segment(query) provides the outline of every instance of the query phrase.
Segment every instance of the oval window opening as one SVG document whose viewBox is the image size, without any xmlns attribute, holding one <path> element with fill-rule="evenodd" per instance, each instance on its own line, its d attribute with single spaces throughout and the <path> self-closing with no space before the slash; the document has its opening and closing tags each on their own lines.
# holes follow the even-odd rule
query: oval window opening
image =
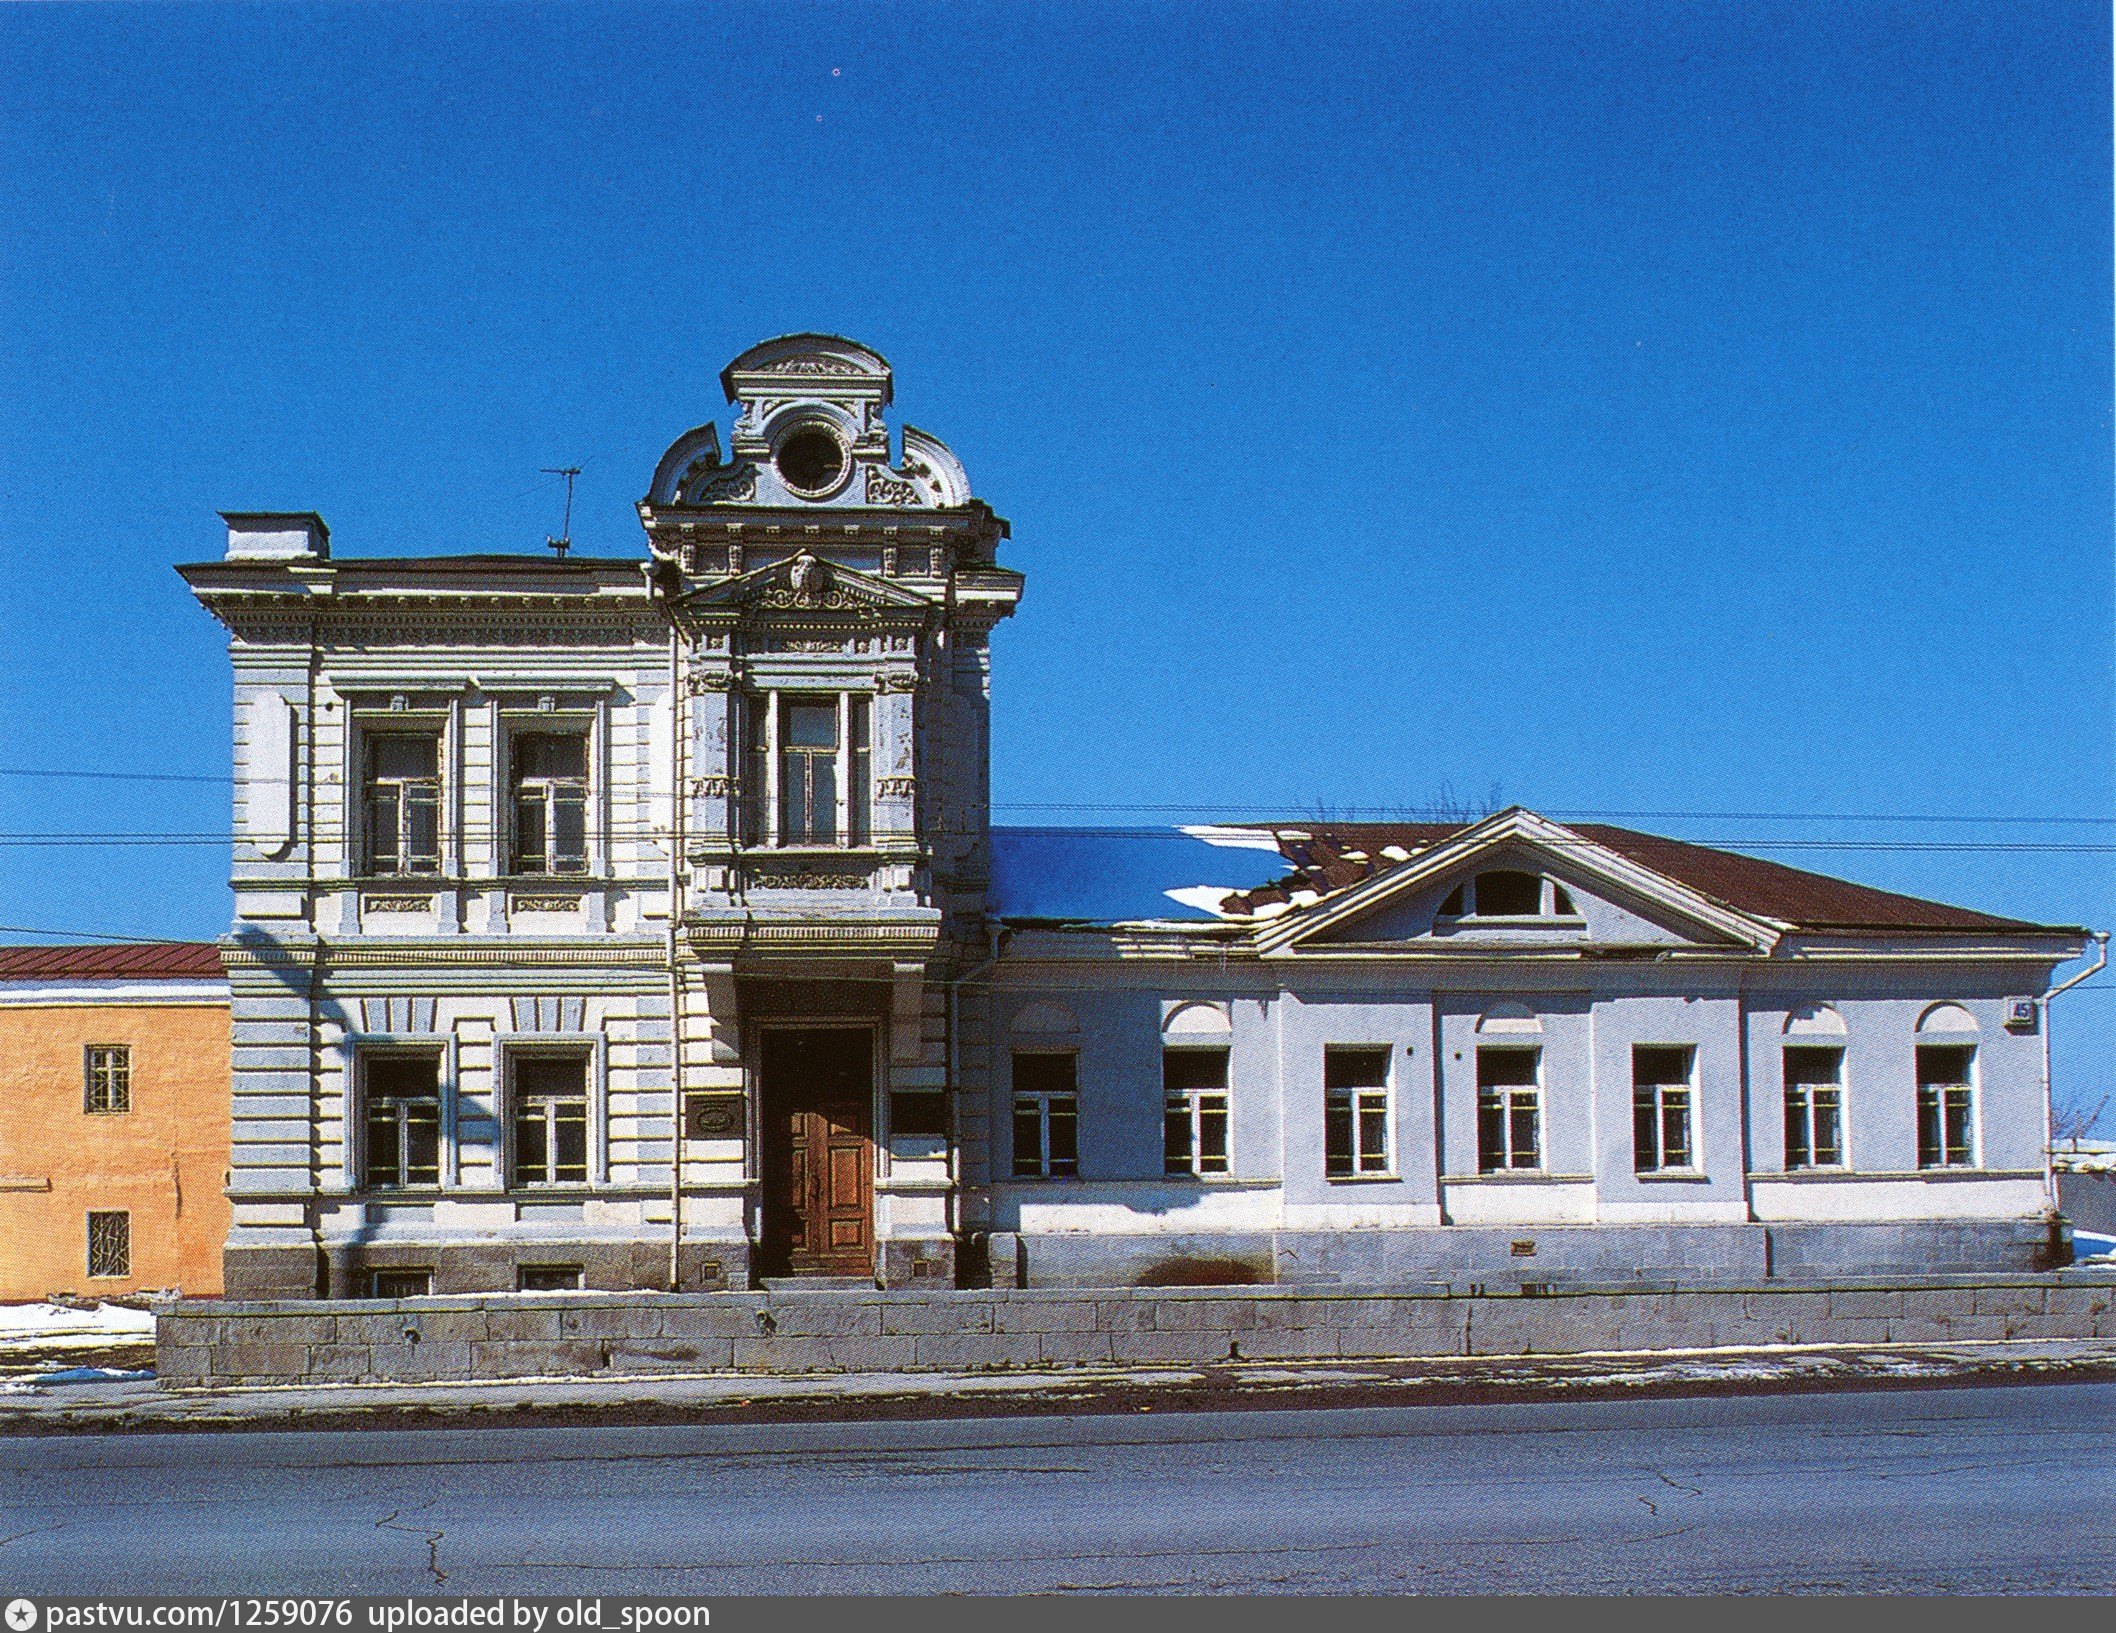
<svg viewBox="0 0 2116 1633">
<path fill-rule="evenodd" d="M 817 427 L 796 431 L 777 449 L 776 464 L 781 476 L 789 487 L 799 492 L 816 493 L 826 492 L 836 484 L 844 469 L 844 453 L 838 441 L 827 432 Z"/>
</svg>

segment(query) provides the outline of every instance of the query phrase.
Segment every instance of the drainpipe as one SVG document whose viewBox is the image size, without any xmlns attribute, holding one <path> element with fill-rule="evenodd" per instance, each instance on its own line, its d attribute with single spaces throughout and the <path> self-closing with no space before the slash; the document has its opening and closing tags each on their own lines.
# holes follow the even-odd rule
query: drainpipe
<svg viewBox="0 0 2116 1633">
<path fill-rule="evenodd" d="M 2094 963 L 2045 994 L 2041 1001 L 2046 1145 L 2045 1180 L 2048 1205 L 2054 1210 L 2058 1205 L 2054 1164 L 2050 1148 L 2054 1143 L 2049 1006 L 2055 998 L 2099 973 L 2108 965 L 2110 933 L 2105 931 L 2090 934 L 2097 950 Z"/>
<path fill-rule="evenodd" d="M 959 1077 L 959 995 L 963 986 L 988 974 L 998 962 L 1011 932 L 1002 926 L 992 940 L 992 951 L 982 962 L 949 980 L 947 994 L 947 1082 L 950 1123 L 949 1155 L 954 1183 L 950 1188 L 951 1234 L 959 1234 L 961 1230 Z"/>
<path fill-rule="evenodd" d="M 673 586 L 648 566 L 650 588 L 660 593 L 669 624 L 668 690 L 671 725 L 672 802 L 668 880 L 667 961 L 670 1004 L 671 1166 L 671 1234 L 667 1278 L 670 1293 L 680 1292 L 680 1256 L 683 1203 L 682 1188 L 684 1152 L 683 1090 L 681 1076 L 683 1030 L 681 981 L 678 962 L 682 873 L 685 839 L 685 763 L 679 628 L 675 613 Z"/>
</svg>

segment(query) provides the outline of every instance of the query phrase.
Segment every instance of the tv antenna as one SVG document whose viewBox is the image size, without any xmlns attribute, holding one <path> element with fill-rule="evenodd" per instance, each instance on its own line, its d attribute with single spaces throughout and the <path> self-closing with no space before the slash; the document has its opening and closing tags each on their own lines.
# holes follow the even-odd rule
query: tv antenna
<svg viewBox="0 0 2116 1633">
<path fill-rule="evenodd" d="M 567 485 L 562 533 L 560 537 L 547 537 L 547 547 L 553 550 L 560 560 L 564 559 L 571 546 L 570 531 L 570 516 L 575 480 L 583 468 L 582 467 L 541 468 L 541 474 L 551 474 L 563 476 Z"/>
</svg>

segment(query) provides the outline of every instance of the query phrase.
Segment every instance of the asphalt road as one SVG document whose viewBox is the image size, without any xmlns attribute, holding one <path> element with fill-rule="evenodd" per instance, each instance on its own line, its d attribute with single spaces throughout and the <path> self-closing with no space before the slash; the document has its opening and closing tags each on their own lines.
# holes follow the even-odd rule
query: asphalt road
<svg viewBox="0 0 2116 1633">
<path fill-rule="evenodd" d="M 734 1593 L 1004 1591 L 2116 1591 L 2116 1384 L 2047 1384 L 1835 1395 L 885 1423 L 137 1435 L 0 1441 L 0 1596 L 16 1593 Z"/>
</svg>

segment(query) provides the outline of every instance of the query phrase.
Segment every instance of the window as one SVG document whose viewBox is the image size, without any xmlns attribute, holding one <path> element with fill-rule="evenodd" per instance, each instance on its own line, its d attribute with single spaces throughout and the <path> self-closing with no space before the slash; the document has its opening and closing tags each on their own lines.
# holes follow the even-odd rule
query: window
<svg viewBox="0 0 2116 1633">
<path fill-rule="evenodd" d="M 1016 1052 L 1013 1056 L 1013 1174 L 1018 1177 L 1071 1177 L 1077 1175 L 1077 1061 L 1071 1053 Z"/>
<path fill-rule="evenodd" d="M 1229 1173 L 1228 1051 L 1224 1049 L 1186 1048 L 1164 1050 L 1164 1173 L 1194 1176 Z"/>
<path fill-rule="evenodd" d="M 1694 1051 L 1690 1046 L 1636 1045 L 1633 1050 L 1635 1170 L 1640 1173 L 1689 1170 L 1694 1166 L 1692 1116 Z"/>
<path fill-rule="evenodd" d="M 87 1214 L 87 1275 L 92 1278 L 127 1278 L 131 1275 L 130 1260 L 130 1215 L 124 1211 L 92 1211 Z"/>
<path fill-rule="evenodd" d="M 1918 1082 L 1918 1161 L 1920 1168 L 1974 1167 L 1973 1072 L 1976 1046 L 1964 1045 L 1919 1045 L 1915 1051 Z"/>
<path fill-rule="evenodd" d="M 786 699 L 781 703 L 780 789 L 780 842 L 788 845 L 835 844 L 837 834 L 838 710 L 835 699 Z"/>
<path fill-rule="evenodd" d="M 1532 1170 L 1540 1168 L 1540 1049 L 1519 1047 L 1480 1047 L 1477 1051 L 1479 1172 Z"/>
<path fill-rule="evenodd" d="M 85 1052 L 84 1110 L 91 1114 L 120 1114 L 130 1112 L 129 1045 L 90 1045 Z"/>
<path fill-rule="evenodd" d="M 587 871 L 587 775 L 588 741 L 585 734 L 532 733 L 515 736 L 512 747 L 514 818 L 512 869 L 517 874 L 559 874 Z"/>
<path fill-rule="evenodd" d="M 368 873 L 379 875 L 430 874 L 439 872 L 440 740 L 438 733 L 378 732 L 367 735 L 364 784 Z"/>
<path fill-rule="evenodd" d="M 370 1271 L 368 1278 L 368 1292 L 370 1297 L 380 1300 L 392 1300 L 430 1296 L 433 1272 L 427 1268 L 383 1268 Z"/>
<path fill-rule="evenodd" d="M 1841 1114 L 1843 1049 L 1835 1046 L 1788 1046 L 1783 1053 L 1785 1138 L 1785 1163 L 1788 1170 L 1840 1166 L 1842 1162 Z"/>
<path fill-rule="evenodd" d="M 437 1054 L 377 1054 L 362 1056 L 365 1101 L 366 1181 L 371 1188 L 384 1189 L 439 1185 L 440 1179 L 440 1060 Z"/>
<path fill-rule="evenodd" d="M 1326 1046 L 1324 1053 L 1325 1175 L 1339 1177 L 1391 1173 L 1388 1075 L 1391 1051 L 1385 1047 Z"/>
<path fill-rule="evenodd" d="M 1439 917 L 1576 917 L 1576 907 L 1566 887 L 1533 873 L 1515 870 L 1493 870 L 1479 874 L 1450 892 L 1439 909 Z"/>
<path fill-rule="evenodd" d="M 525 1186 L 586 1183 L 588 1179 L 588 1132 L 587 1059 L 577 1056 L 547 1056 L 523 1054 L 512 1058 L 513 1096 L 512 1123 L 515 1183 Z"/>
<path fill-rule="evenodd" d="M 524 1265 L 517 1267 L 517 1288 L 523 1292 L 570 1291 L 580 1290 L 583 1285 L 583 1267 L 579 1265 Z"/>
<path fill-rule="evenodd" d="M 871 835 L 873 700 L 863 693 L 816 696 L 769 693 L 748 700 L 746 712 L 752 795 L 744 806 L 748 842 L 761 845 L 867 845 Z M 775 833 L 762 794 L 768 788 L 776 791 L 777 813 Z"/>
</svg>

